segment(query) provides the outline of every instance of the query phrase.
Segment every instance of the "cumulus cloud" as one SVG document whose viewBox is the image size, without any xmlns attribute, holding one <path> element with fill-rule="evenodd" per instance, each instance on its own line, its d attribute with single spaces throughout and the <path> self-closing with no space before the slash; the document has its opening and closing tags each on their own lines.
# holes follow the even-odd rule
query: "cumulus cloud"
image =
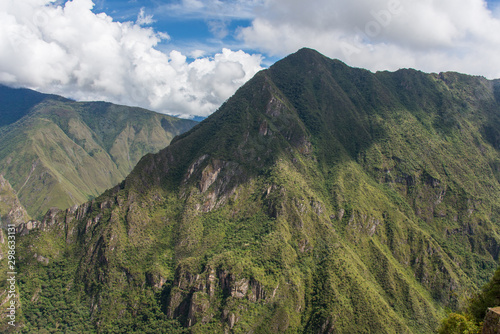
<svg viewBox="0 0 500 334">
<path fill-rule="evenodd" d="M 490 78 L 500 78 L 500 64 L 497 57 L 500 52 L 500 21 L 497 9 L 492 11 L 484 0 L 451 0 L 429 1 L 401 0 L 317 0 L 313 1 L 289 0 L 269 0 L 258 16 L 253 20 L 251 25 L 240 30 L 239 37 L 250 47 L 278 56 L 283 56 L 305 46 L 316 49 L 328 56 L 341 59 L 352 65 L 377 70 L 388 69 L 393 70 L 403 67 L 412 67 L 427 71 L 453 70 L 474 74 L 484 75 Z"/>
<path fill-rule="evenodd" d="M 153 18 L 140 11 L 136 22 L 117 22 L 104 13 L 96 14 L 92 12 L 94 4 L 91 0 L 72 0 L 60 5 L 58 1 L 42 0 L 3 0 L 0 4 L 0 82 L 9 85 L 29 87 L 45 92 L 59 94 L 81 100 L 103 100 L 132 105 L 136 105 L 171 114 L 206 116 L 212 112 L 240 86 L 261 69 L 262 56 L 226 49 L 212 57 L 199 58 L 190 62 L 182 53 L 175 51 L 165 54 L 155 48 L 161 41 L 169 38 L 168 34 L 155 32 L 152 27 L 144 27 L 153 22 Z M 197 50 L 196 54 L 201 57 L 204 52 Z M 198 1 L 192 0 L 191 5 L 196 6 Z"/>
<path fill-rule="evenodd" d="M 80 100 L 103 100 L 131 105 L 137 105 L 162 112 L 186 116 L 210 114 L 240 86 L 262 68 L 263 56 L 226 49 L 208 53 L 201 44 L 183 54 L 178 51 L 161 52 L 158 45 L 169 40 L 169 34 L 155 31 L 151 25 L 156 20 L 144 10 L 138 10 L 136 22 L 117 22 L 106 13 L 93 13 L 94 2 L 90 0 L 1 0 L 0 5 L 0 83 L 16 86 L 23 86 Z M 243 48 L 258 50 L 269 55 L 282 57 L 303 47 L 311 47 L 333 58 L 338 58 L 351 65 L 377 70 L 411 67 L 427 71 L 440 71 L 451 70 L 500 79 L 500 33 L 500 7 L 482 0 L 314 0 L 310 1 L 296 0 L 183 0 L 173 4 L 158 6 L 154 12 L 163 17 L 176 16 L 205 21 L 213 35 L 221 39 L 232 35 L 233 20 L 248 22 L 248 26 L 240 28 L 237 36 Z"/>
</svg>

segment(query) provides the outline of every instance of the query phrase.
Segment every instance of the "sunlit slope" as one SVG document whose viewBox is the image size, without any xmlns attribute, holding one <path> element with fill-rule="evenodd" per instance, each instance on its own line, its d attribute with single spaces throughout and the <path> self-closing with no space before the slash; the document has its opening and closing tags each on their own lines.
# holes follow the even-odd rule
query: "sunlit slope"
<svg viewBox="0 0 500 334">
<path fill-rule="evenodd" d="M 16 122 L 0 129 L 0 171 L 16 190 L 20 200 L 32 217 L 40 217 L 51 207 L 65 208 L 85 202 L 121 181 L 130 171 L 141 157 L 148 153 L 157 151 L 166 146 L 174 136 L 186 131 L 197 122 L 183 120 L 141 109 L 115 105 L 101 102 L 80 103 L 62 99 L 55 99 L 49 97 L 32 108 L 29 113 Z"/>
</svg>

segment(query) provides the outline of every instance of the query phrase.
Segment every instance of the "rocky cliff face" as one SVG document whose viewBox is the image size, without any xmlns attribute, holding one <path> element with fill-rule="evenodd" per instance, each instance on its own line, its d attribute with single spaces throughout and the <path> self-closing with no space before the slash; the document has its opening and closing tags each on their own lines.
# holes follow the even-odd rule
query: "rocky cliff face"
<svg viewBox="0 0 500 334">
<path fill-rule="evenodd" d="M 20 227 L 24 252 L 19 271 L 27 283 L 23 291 L 27 328 L 37 330 L 36 314 L 45 312 L 33 299 L 38 290 L 49 282 L 38 278 L 51 272 L 50 264 L 69 261 L 75 298 L 83 309 L 89 310 L 88 318 L 98 332 L 153 331 L 158 327 L 171 333 L 358 333 L 433 333 L 447 308 L 458 308 L 464 300 L 460 299 L 490 277 L 498 260 L 500 196 L 499 171 L 500 153 L 494 143 L 500 123 L 496 86 L 486 79 L 450 73 L 428 74 L 410 70 L 375 73 L 354 69 L 305 48 L 258 74 L 211 116 L 190 131 L 173 139 L 171 145 L 158 153 L 146 155 L 124 181 L 91 202 L 67 210 L 49 212 L 37 228 Z M 39 255 L 49 260 L 47 268 L 38 259 Z"/>
<path fill-rule="evenodd" d="M 496 307 L 497 308 L 489 308 L 487 313 L 486 314 L 483 325 L 481 333 L 484 334 L 495 334 L 500 332 L 500 308 Z"/>
<path fill-rule="evenodd" d="M 0 175 L 0 213 L 1 225 L 5 227 L 10 224 L 17 225 L 24 223 L 30 220 L 30 218 L 24 207 L 21 204 L 15 192 L 12 188 L 10 184 L 4 177 L 1 173 Z"/>
</svg>

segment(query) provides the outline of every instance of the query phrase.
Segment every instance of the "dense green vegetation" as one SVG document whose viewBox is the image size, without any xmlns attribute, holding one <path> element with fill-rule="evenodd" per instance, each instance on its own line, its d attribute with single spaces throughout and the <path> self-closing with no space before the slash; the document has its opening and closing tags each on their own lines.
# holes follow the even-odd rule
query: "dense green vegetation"
<svg viewBox="0 0 500 334">
<path fill-rule="evenodd" d="M 155 152 L 168 145 L 174 136 L 190 129 L 196 122 L 178 119 L 138 108 L 125 107 L 102 102 L 76 102 L 27 90 L 9 90 L 12 95 L 0 109 L 2 119 L 12 114 L 20 119 L 0 128 L 0 171 L 16 191 L 21 202 L 32 217 L 41 218 L 50 207 L 64 209 L 91 199 L 123 180 L 144 154 Z M 15 98 L 19 99 L 19 104 L 23 109 L 12 113 L 10 105 L 15 105 Z M 8 88 L 1 88 L 0 97 L 2 92 Z"/>
<path fill-rule="evenodd" d="M 450 313 L 446 319 L 442 323 L 438 329 L 438 334 L 481 334 L 481 325 L 476 323 L 469 315 L 460 314 L 456 313 Z"/>
<path fill-rule="evenodd" d="M 78 294 L 79 287 L 75 287 L 73 281 L 74 269 L 68 261 L 63 258 L 49 264 L 41 270 L 37 270 L 32 272 L 26 268 L 20 267 L 22 273 L 19 277 L 18 287 L 27 293 L 22 296 L 32 295 L 31 300 L 25 300 L 21 299 L 22 304 L 26 305 L 23 309 L 23 314 L 26 320 L 26 325 L 21 332 L 29 333 L 46 331 L 46 333 L 59 332 L 90 333 L 94 328 L 90 321 L 89 310 L 89 304 L 79 302 L 80 298 Z M 43 266 L 43 264 L 32 263 L 31 266 Z"/>
<path fill-rule="evenodd" d="M 498 307 L 500 304 L 500 267 L 498 267 L 495 272 L 492 278 L 485 284 L 481 288 L 478 292 L 474 294 L 462 308 L 459 313 L 451 313 L 443 320 L 439 330 L 439 334 L 453 334 L 457 333 L 464 334 L 473 334 L 480 333 L 488 308 Z"/>
<path fill-rule="evenodd" d="M 493 276 L 489 282 L 483 286 L 481 290 L 470 302 L 468 310 L 477 322 L 481 322 L 484 318 L 488 307 L 496 307 L 500 305 L 500 266 L 495 272 Z"/>
<path fill-rule="evenodd" d="M 412 70 L 372 73 L 324 57 L 313 50 L 303 49 L 256 75 L 210 117 L 187 132 L 175 138 L 169 147 L 144 157 L 121 184 L 80 207 L 47 215 L 42 228 L 23 237 L 20 246 L 25 257 L 18 270 L 37 279 L 22 281 L 23 319 L 26 330 L 40 328 L 33 316 L 45 306 L 34 301 L 38 283 L 45 286 L 56 265 L 63 265 L 60 284 L 69 288 L 71 303 L 47 289 L 45 296 L 67 304 L 78 317 L 58 316 L 70 328 L 83 325 L 79 320 L 88 318 L 94 332 L 251 333 L 435 333 L 440 326 L 473 328 L 473 319 L 458 314 L 443 325 L 447 310 L 459 311 L 496 270 L 499 253 L 500 153 L 497 144 L 500 106 L 495 82 L 454 73 L 427 74 Z M 50 262 L 44 266 L 35 255 Z"/>
</svg>

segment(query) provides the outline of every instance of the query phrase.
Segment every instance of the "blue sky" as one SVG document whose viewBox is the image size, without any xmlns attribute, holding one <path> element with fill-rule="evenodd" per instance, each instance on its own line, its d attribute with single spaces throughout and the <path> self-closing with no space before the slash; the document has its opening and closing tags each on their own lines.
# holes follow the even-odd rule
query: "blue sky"
<svg viewBox="0 0 500 334">
<path fill-rule="evenodd" d="M 122 1 L 110 0 L 1 0 L 0 5 L 0 83 L 17 87 L 26 87 L 79 100 L 102 100 L 141 107 L 183 117 L 206 116 L 213 112 L 243 84 L 259 71 L 303 47 L 310 47 L 332 58 L 337 58 L 352 66 L 365 68 L 372 71 L 414 68 L 427 72 L 454 71 L 500 79 L 500 33 L 500 0 L 445 0 L 433 1 L 399 0 L 171 0 Z"/>
<path fill-rule="evenodd" d="M 259 52 L 265 54 L 262 50 L 244 44 L 237 36 L 239 29 L 251 26 L 253 20 L 259 16 L 259 11 L 265 11 L 264 1 L 233 1 L 229 0 L 203 1 L 198 2 L 208 5 L 209 9 L 205 8 L 188 7 L 191 1 L 175 0 L 148 0 L 144 1 L 132 0 L 127 1 L 117 0 L 95 0 L 94 13 L 105 12 L 118 21 L 135 21 L 138 14 L 142 9 L 145 15 L 153 17 L 151 25 L 155 30 L 167 33 L 171 38 L 162 42 L 158 48 L 164 51 L 180 50 L 189 55 L 193 50 L 202 49 L 208 54 L 218 52 L 223 47 L 234 49 L 243 49 L 248 52 Z M 494 11 L 499 9 L 500 0 L 487 0 L 485 3 L 489 10 Z M 269 66 L 281 57 L 267 55 L 264 59 L 264 65 Z"/>
<path fill-rule="evenodd" d="M 249 27 L 256 16 L 262 3 L 261 1 L 199 1 L 207 6 L 199 9 L 194 5 L 190 7 L 190 1 L 175 0 L 167 1 L 141 1 L 97 0 L 93 10 L 96 14 L 104 11 L 118 21 L 135 21 L 139 12 L 144 10 L 144 15 L 152 18 L 151 26 L 157 31 L 165 32 L 171 38 L 163 41 L 157 48 L 165 52 L 173 50 L 178 50 L 189 56 L 194 50 L 202 50 L 209 54 L 219 53 L 223 47 L 233 49 L 244 49 L 248 52 L 254 53 L 260 51 L 244 45 L 237 37 L 239 29 L 243 27 Z M 280 58 L 276 57 L 269 57 L 263 60 L 267 67 Z"/>
<path fill-rule="evenodd" d="M 486 2 L 488 3 L 487 4 L 490 9 L 494 9 L 495 7 L 499 5 L 500 1 L 500 0 L 490 0 Z"/>
</svg>

